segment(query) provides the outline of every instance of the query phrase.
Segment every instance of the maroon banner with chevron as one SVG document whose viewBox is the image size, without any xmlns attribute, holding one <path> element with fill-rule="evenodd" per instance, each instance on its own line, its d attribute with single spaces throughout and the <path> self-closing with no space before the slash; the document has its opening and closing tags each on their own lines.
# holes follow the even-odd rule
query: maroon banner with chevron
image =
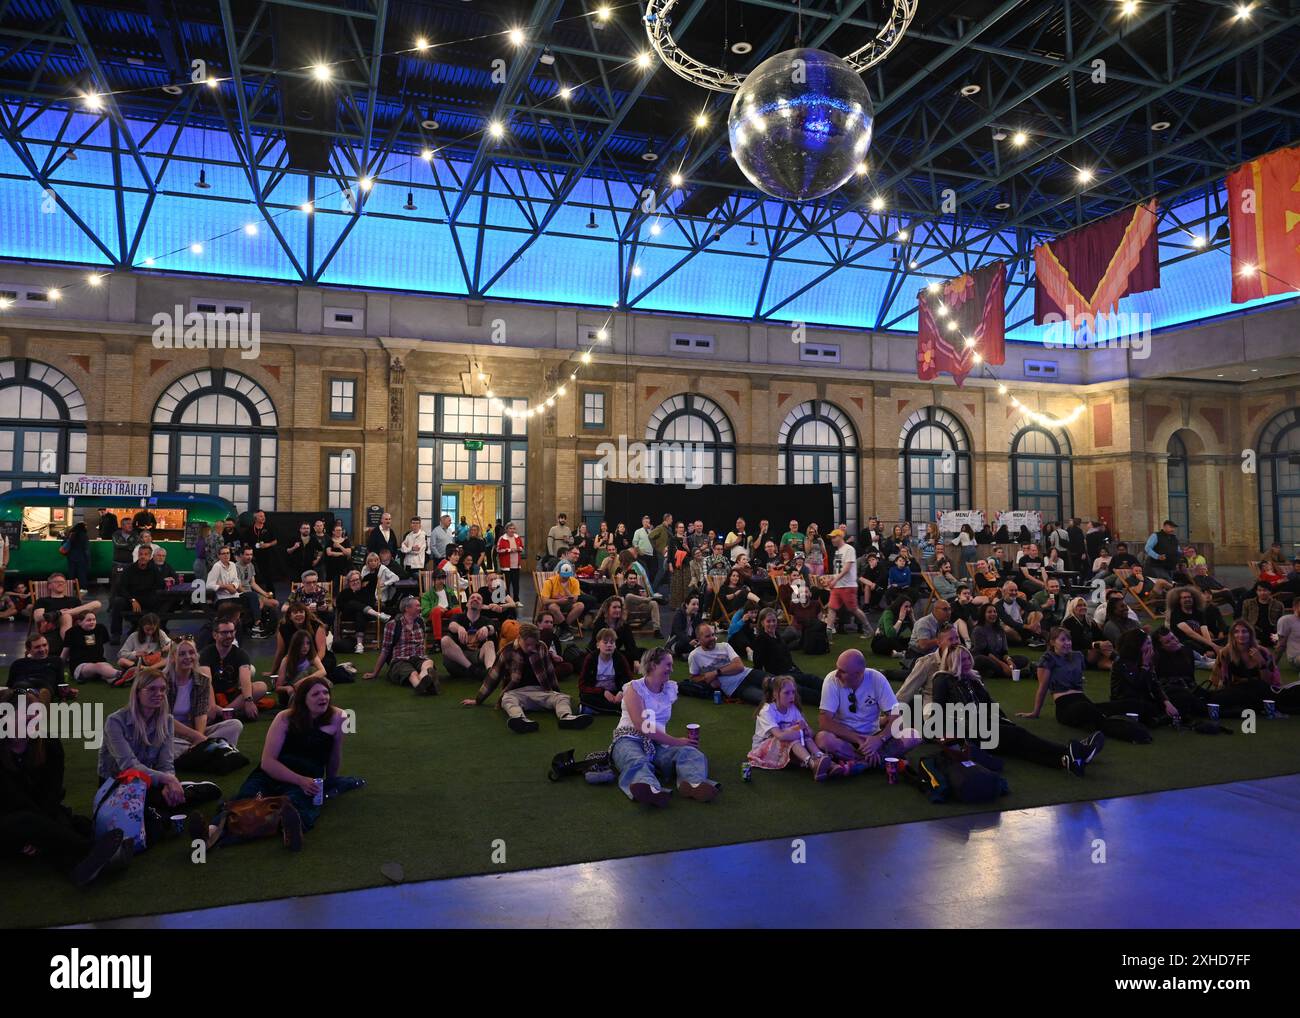
<svg viewBox="0 0 1300 1018">
<path fill-rule="evenodd" d="M 996 262 L 946 282 L 933 293 L 928 288 L 918 293 L 918 336 L 917 373 L 919 379 L 929 381 L 946 371 L 951 374 L 959 387 L 970 372 L 981 362 L 1000 366 L 1005 359 L 1004 310 L 1006 271 L 1004 262 Z"/>
</svg>

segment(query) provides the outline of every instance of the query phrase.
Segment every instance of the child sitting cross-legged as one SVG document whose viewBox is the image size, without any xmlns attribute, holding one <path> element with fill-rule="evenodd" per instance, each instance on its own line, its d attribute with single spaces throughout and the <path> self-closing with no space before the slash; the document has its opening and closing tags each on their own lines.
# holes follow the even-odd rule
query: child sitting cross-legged
<svg viewBox="0 0 1300 1018">
<path fill-rule="evenodd" d="M 764 703 L 756 713 L 756 724 L 751 751 L 748 755 L 749 762 L 762 769 L 779 770 L 791 765 L 792 758 L 811 771 L 815 780 L 820 782 L 830 777 L 841 777 L 851 774 L 850 764 L 835 762 L 817 746 L 813 732 L 802 714 L 797 683 L 790 675 L 767 676 L 763 684 Z"/>
<path fill-rule="evenodd" d="M 622 710 L 623 687 L 632 677 L 625 657 L 617 651 L 617 634 L 612 628 L 602 628 L 596 635 L 595 642 L 596 650 L 586 655 L 579 680 L 580 703 L 590 711 L 598 713 L 620 714 Z"/>
</svg>

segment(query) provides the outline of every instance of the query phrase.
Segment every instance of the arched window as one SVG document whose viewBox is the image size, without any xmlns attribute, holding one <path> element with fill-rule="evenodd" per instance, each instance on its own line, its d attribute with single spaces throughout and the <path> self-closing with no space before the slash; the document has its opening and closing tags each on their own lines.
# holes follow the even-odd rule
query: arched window
<svg viewBox="0 0 1300 1018">
<path fill-rule="evenodd" d="M 857 533 L 858 496 L 856 432 L 849 417 L 835 405 L 817 399 L 799 404 L 786 417 L 778 434 L 778 484 L 830 483 L 834 486 L 835 523 L 846 522 L 851 533 Z"/>
<path fill-rule="evenodd" d="M 55 487 L 61 473 L 84 473 L 86 469 L 86 404 L 77 386 L 61 372 L 43 363 L 22 359 L 0 360 L 0 492 L 23 487 Z"/>
<path fill-rule="evenodd" d="M 158 400 L 153 413 L 152 472 L 155 490 L 214 494 L 232 501 L 241 511 L 276 509 L 277 440 L 277 414 L 271 399 L 259 385 L 243 374 L 225 369 L 210 369 L 187 374 L 170 385 Z"/>
<path fill-rule="evenodd" d="M 1024 419 L 1017 425 L 1011 445 L 1011 497 L 1013 510 L 1042 512 L 1044 522 L 1063 522 L 1073 513 L 1071 448 L 1067 434 L 1059 429 L 1048 429 Z"/>
<path fill-rule="evenodd" d="M 914 413 L 904 422 L 899 439 L 899 471 L 900 519 L 917 525 L 933 522 L 940 510 L 970 508 L 971 495 L 970 478 L 971 461 L 969 440 L 961 423 L 948 411 L 932 406 Z"/>
<path fill-rule="evenodd" d="M 682 394 L 665 400 L 652 414 L 647 425 L 646 440 L 650 444 L 649 473 L 656 483 L 735 484 L 735 443 L 731 422 L 719 406 L 707 397 L 691 394 Z"/>
<path fill-rule="evenodd" d="M 1264 429 L 1257 444 L 1259 454 L 1257 466 L 1260 514 L 1260 532 L 1262 547 L 1274 542 L 1280 543 L 1286 555 L 1300 552 L 1300 410 L 1290 409 L 1273 418 Z"/>
<path fill-rule="evenodd" d="M 1180 436 L 1176 433 L 1170 436 L 1167 448 L 1168 457 L 1167 464 L 1168 518 L 1174 522 L 1178 533 L 1185 538 L 1190 536 L 1188 455 L 1186 447 Z"/>
</svg>

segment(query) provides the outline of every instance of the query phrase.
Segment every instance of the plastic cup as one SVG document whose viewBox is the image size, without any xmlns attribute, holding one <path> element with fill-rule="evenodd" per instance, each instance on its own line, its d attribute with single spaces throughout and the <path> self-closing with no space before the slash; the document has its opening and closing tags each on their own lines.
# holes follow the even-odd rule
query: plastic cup
<svg viewBox="0 0 1300 1018">
<path fill-rule="evenodd" d="M 885 771 L 889 785 L 897 782 L 899 770 L 899 759 L 895 757 L 886 757 L 884 761 Z"/>
<path fill-rule="evenodd" d="M 1019 682 L 1021 679 L 1021 670 L 1017 668 L 1012 670 L 1011 674 L 1011 678 L 1013 682 Z"/>
<path fill-rule="evenodd" d="M 229 719 L 233 718 L 235 711 L 233 707 L 227 706 L 221 708 L 225 719 Z"/>
<path fill-rule="evenodd" d="M 1136 722 L 1139 720 L 1139 714 L 1134 712 L 1129 712 L 1125 714 L 1129 721 Z"/>
<path fill-rule="evenodd" d="M 1263 702 L 1266 712 L 1266 717 L 1269 719 L 1273 719 L 1277 717 L 1276 704 L 1274 700 L 1264 700 Z"/>
<path fill-rule="evenodd" d="M 690 723 L 685 726 L 689 737 L 697 744 L 699 740 L 700 724 L 696 723 Z"/>
<path fill-rule="evenodd" d="M 1216 703 L 1207 703 L 1206 707 L 1210 720 L 1217 722 L 1220 718 L 1220 706 Z"/>
<path fill-rule="evenodd" d="M 187 819 L 186 814 L 175 814 L 170 816 L 170 821 L 175 834 L 180 834 L 184 831 Z"/>
</svg>

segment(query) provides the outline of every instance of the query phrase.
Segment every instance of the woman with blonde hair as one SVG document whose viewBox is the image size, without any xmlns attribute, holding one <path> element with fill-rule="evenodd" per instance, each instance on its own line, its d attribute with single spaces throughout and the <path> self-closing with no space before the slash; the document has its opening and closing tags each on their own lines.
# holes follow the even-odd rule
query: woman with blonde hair
<svg viewBox="0 0 1300 1018">
<path fill-rule="evenodd" d="M 1081 649 L 1089 668 L 1110 669 L 1115 662 L 1115 646 L 1110 640 L 1106 639 L 1102 629 L 1090 615 L 1087 600 L 1080 596 L 1071 599 L 1067 605 L 1065 617 L 1061 624 L 1070 633 L 1072 645 Z"/>
<path fill-rule="evenodd" d="M 172 643 L 168 657 L 162 671 L 166 684 L 169 709 L 172 715 L 174 731 L 173 751 L 175 757 L 208 739 L 220 738 L 236 748 L 244 723 L 232 716 L 227 717 L 222 709 L 215 706 L 212 699 L 211 678 L 208 669 L 199 664 L 198 652 L 192 637 L 185 636 Z"/>
</svg>

